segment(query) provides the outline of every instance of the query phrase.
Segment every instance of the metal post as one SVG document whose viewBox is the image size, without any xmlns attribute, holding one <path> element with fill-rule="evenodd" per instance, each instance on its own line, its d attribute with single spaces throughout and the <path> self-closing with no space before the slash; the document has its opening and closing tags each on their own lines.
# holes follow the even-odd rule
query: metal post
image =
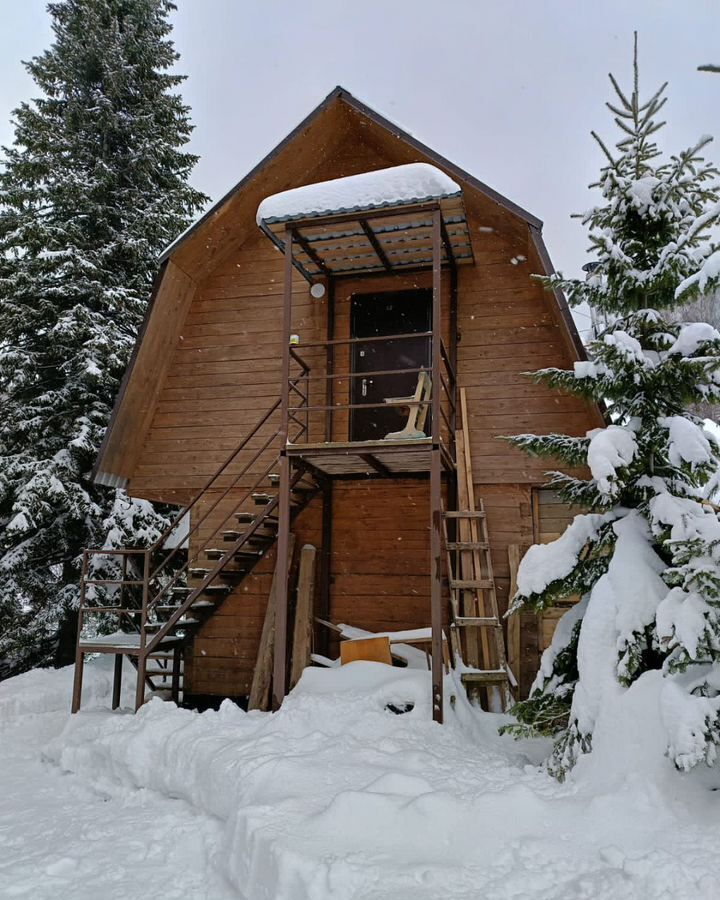
<svg viewBox="0 0 720 900">
<path fill-rule="evenodd" d="M 282 331 L 281 400 L 280 452 L 278 508 L 279 513 L 276 567 L 275 575 L 276 595 L 274 661 L 273 667 L 272 706 L 275 710 L 279 708 L 285 695 L 287 679 L 288 578 L 288 555 L 290 523 L 290 466 L 286 448 L 288 439 L 289 413 L 290 338 L 292 310 L 293 232 L 288 228 L 285 232 L 284 282 Z"/>
<path fill-rule="evenodd" d="M 143 704 L 145 699 L 146 657 L 145 649 L 146 641 L 146 632 L 149 586 L 150 560 L 150 551 L 146 549 L 143 555 L 143 575 L 140 643 L 137 661 L 137 681 L 135 706 L 136 712 Z"/>
<path fill-rule="evenodd" d="M 86 589 L 86 581 L 88 566 L 88 555 L 87 550 L 83 550 L 78 617 L 76 651 L 72 701 L 71 706 L 71 712 L 76 713 L 80 710 L 82 689 L 84 662 L 84 654 L 81 648 L 81 636 L 83 624 L 83 612 L 85 603 Z"/>
<path fill-rule="evenodd" d="M 430 475 L 431 528 L 430 533 L 431 613 L 432 657 L 432 701 L 434 722 L 443 723 L 443 659 L 442 636 L 442 579 L 441 556 L 442 498 L 440 436 L 440 406 L 441 396 L 440 383 L 441 361 L 440 345 L 441 337 L 441 212 L 437 208 L 433 213 L 432 247 L 433 255 L 432 280 L 433 289 L 432 348 L 432 394 L 431 398 L 432 420 L 432 441 Z"/>
<path fill-rule="evenodd" d="M 335 335 L 335 280 L 330 276 L 327 285 L 327 319 L 326 338 L 328 342 L 334 341 Z M 326 376 L 334 375 L 334 344 L 328 343 L 326 347 Z M 331 408 L 326 411 L 325 441 L 330 442 L 333 438 L 333 412 Z M 334 379 L 328 377 L 326 381 L 326 389 L 325 406 L 333 407 L 334 387 Z"/>
<path fill-rule="evenodd" d="M 119 605 L 121 609 L 125 608 L 124 598 L 125 600 L 125 583 L 127 580 L 127 575 L 128 555 L 123 552 L 121 559 L 121 577 L 120 592 Z"/>
<path fill-rule="evenodd" d="M 172 670 L 171 689 L 171 696 L 173 701 L 177 704 L 179 703 L 180 685 L 180 671 L 182 659 L 182 652 L 181 648 L 178 644 L 173 650 Z"/>
<path fill-rule="evenodd" d="M 458 277 L 457 268 L 453 261 L 450 270 L 450 338 L 449 357 L 454 374 L 448 373 L 448 378 L 452 394 L 450 398 L 452 405 L 450 418 L 451 426 L 450 443 L 451 455 L 455 460 L 455 433 L 457 429 L 457 405 L 458 399 L 457 380 L 458 364 L 457 360 L 458 328 L 458 294 L 457 283 Z"/>
<path fill-rule="evenodd" d="M 123 654 L 119 653 L 115 655 L 112 701 L 112 709 L 114 710 L 118 708 L 120 704 L 122 679 L 123 658 Z"/>
<path fill-rule="evenodd" d="M 327 621 L 330 617 L 331 568 L 332 562 L 332 544 L 333 482 L 329 478 L 323 486 L 322 499 L 322 528 L 321 551 L 321 585 L 319 617 Z M 329 634 L 328 629 L 323 627 L 320 631 L 318 645 L 320 652 L 327 655 L 329 647 Z"/>
</svg>

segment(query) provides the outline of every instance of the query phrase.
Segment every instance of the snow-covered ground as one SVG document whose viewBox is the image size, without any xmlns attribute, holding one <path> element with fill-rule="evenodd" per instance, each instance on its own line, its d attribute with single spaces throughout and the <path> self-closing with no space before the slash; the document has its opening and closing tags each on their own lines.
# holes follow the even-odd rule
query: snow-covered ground
<svg viewBox="0 0 720 900">
<path fill-rule="evenodd" d="M 0 684 L 0 897 L 125 898 L 131 896 L 266 900 L 421 900 L 482 898 L 486 900 L 716 900 L 720 895 L 720 772 L 706 769 L 679 775 L 657 749 L 659 674 L 649 672 L 618 700 L 611 720 L 601 716 L 595 729 L 595 753 L 580 761 L 566 785 L 555 784 L 536 764 L 548 747 L 497 736 L 499 717 L 472 710 L 448 678 L 448 693 L 457 695 L 443 727 L 430 722 L 428 674 L 362 662 L 334 670 L 308 669 L 279 714 L 245 713 L 228 703 L 216 713 L 195 714 L 154 699 L 137 715 L 108 711 L 110 672 L 101 662 L 89 665 L 83 714 L 68 716 L 71 671 L 38 671 Z M 386 704 L 415 703 L 411 712 L 395 716 Z"/>
</svg>

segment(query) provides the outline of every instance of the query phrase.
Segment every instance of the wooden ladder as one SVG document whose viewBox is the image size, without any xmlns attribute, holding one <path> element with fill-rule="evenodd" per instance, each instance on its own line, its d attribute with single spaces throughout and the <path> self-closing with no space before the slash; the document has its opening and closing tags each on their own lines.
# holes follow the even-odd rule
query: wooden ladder
<svg viewBox="0 0 720 900">
<path fill-rule="evenodd" d="M 503 629 L 499 613 L 486 516 L 482 500 L 476 505 L 471 460 L 465 390 L 459 390 L 462 421 L 462 429 L 456 433 L 457 473 L 457 510 L 443 510 L 443 529 L 450 593 L 450 631 L 451 645 L 456 661 L 462 664 L 461 679 L 471 698 L 485 689 L 488 709 L 505 711 L 511 703 L 510 686 Z"/>
</svg>

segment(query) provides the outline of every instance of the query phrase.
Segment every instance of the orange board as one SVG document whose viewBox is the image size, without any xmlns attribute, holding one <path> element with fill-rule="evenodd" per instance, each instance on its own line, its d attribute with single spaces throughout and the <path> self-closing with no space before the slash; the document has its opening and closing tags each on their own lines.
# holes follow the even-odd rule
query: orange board
<svg viewBox="0 0 720 900">
<path fill-rule="evenodd" d="M 359 660 L 381 662 L 392 666 L 392 659 L 390 649 L 390 639 L 386 636 L 344 641 L 340 644 L 341 664 L 344 665 Z"/>
</svg>

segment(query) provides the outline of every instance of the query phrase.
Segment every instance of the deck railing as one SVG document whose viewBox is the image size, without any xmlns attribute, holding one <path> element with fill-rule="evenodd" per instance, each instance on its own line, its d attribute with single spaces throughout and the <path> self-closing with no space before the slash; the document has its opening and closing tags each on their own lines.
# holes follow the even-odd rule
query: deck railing
<svg viewBox="0 0 720 900">
<path fill-rule="evenodd" d="M 288 391 L 289 400 L 288 415 L 290 420 L 304 425 L 303 438 L 310 442 L 319 442 L 325 439 L 325 434 L 333 434 L 332 422 L 335 415 L 346 411 L 374 409 L 407 408 L 408 403 L 403 401 L 386 401 L 370 403 L 352 403 L 349 398 L 353 395 L 349 385 L 354 379 L 386 376 L 428 373 L 431 378 L 433 391 L 439 389 L 441 393 L 440 413 L 441 423 L 441 442 L 455 461 L 454 440 L 455 424 L 457 417 L 457 376 L 444 342 L 440 341 L 440 369 L 436 373 L 431 365 L 406 368 L 382 369 L 358 372 L 351 371 L 318 373 L 312 374 L 300 351 L 325 349 L 377 342 L 402 341 L 420 338 L 432 339 L 432 331 L 355 338 L 336 339 L 293 344 L 289 355 L 303 370 L 303 375 L 289 380 Z M 330 402 L 315 403 L 311 401 L 312 388 L 315 383 L 327 385 L 328 383 L 347 382 L 347 389 L 342 392 L 347 396 Z M 319 423 L 311 426 L 311 414 L 321 414 L 330 419 L 330 428 L 322 418 Z M 431 408 L 433 400 L 429 397 L 412 405 Z M 293 404 L 293 396 L 299 396 L 302 402 Z M 349 441 L 349 435 L 336 438 Z M 298 389 L 298 382 L 302 382 L 304 390 Z M 323 400 L 328 395 L 323 390 Z"/>
</svg>

